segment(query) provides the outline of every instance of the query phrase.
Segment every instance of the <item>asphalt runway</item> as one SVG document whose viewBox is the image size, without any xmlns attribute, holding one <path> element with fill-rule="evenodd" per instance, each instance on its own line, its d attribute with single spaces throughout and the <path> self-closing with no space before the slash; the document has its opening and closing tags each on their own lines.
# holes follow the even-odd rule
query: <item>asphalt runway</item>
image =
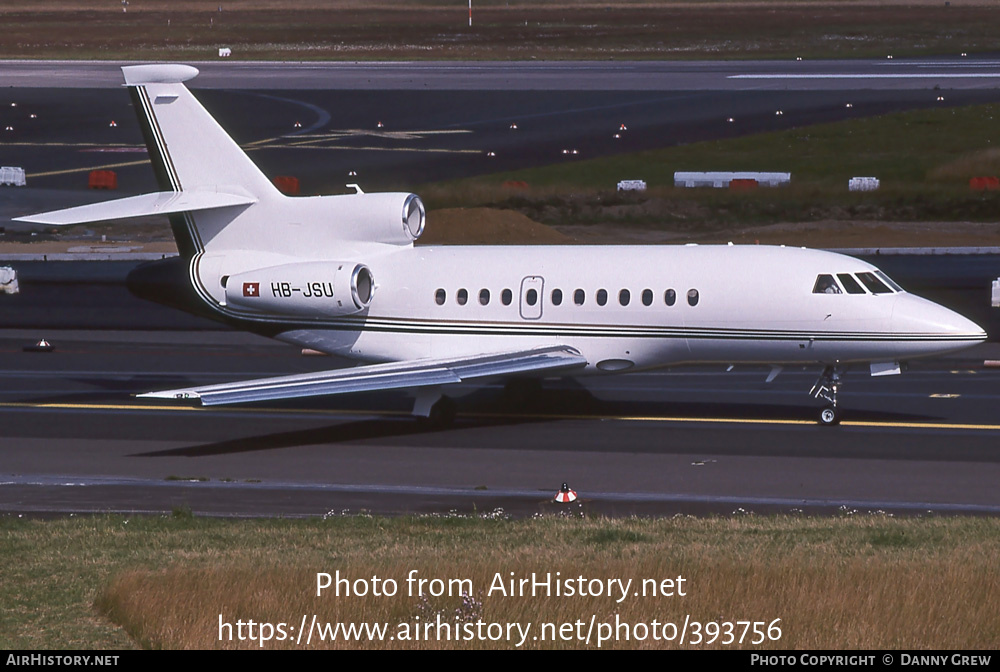
<svg viewBox="0 0 1000 672">
<path fill-rule="evenodd" d="M 491 61 L 349 62 L 264 62 L 223 60 L 188 62 L 201 70 L 199 87 L 245 89 L 444 90 L 582 90 L 597 91 L 662 90 L 805 90 L 878 88 L 882 89 L 977 88 L 996 86 L 1000 80 L 1000 60 L 994 56 L 955 56 L 909 59 L 846 60 L 692 61 Z M 108 61 L 5 61 L 0 76 L 0 87 L 47 88 L 114 88 L 122 85 L 120 66 L 130 64 Z"/>
<path fill-rule="evenodd" d="M 917 108 L 964 105 L 1000 101 L 1000 60 L 959 58 L 911 61 L 540 63 L 197 63 L 203 74 L 190 82 L 194 92 L 268 175 L 298 176 L 304 193 L 335 193 L 354 181 L 367 190 L 386 189 L 412 190 L 427 182 L 669 146 Z M 30 188 L 85 192 L 90 169 L 113 169 L 118 173 L 119 193 L 139 193 L 156 189 L 118 63 L 5 62 L 0 68 L 0 130 L 2 164 L 25 167 Z M 0 202 L 0 217 L 29 213 L 35 202 L 20 207 Z"/>
<path fill-rule="evenodd" d="M 496 386 L 466 390 L 454 428 L 433 432 L 410 419 L 408 398 L 394 393 L 255 407 L 204 410 L 173 403 L 141 403 L 130 395 L 152 389 L 318 369 L 339 364 L 329 358 L 304 357 L 292 348 L 239 333 L 210 330 L 204 322 L 152 307 L 132 312 L 121 287 L 109 281 L 69 297 L 50 284 L 46 301 L 20 312 L 21 328 L 0 330 L 0 510 L 20 514 L 110 511 L 162 512 L 181 507 L 204 514 L 309 516 L 365 510 L 388 513 L 504 510 L 516 516 L 542 512 L 661 515 L 733 511 L 995 515 L 1000 512 L 996 370 L 983 367 L 996 345 L 952 359 L 917 363 L 901 377 L 872 379 L 863 371 L 849 374 L 840 398 L 848 417 L 840 427 L 822 428 L 811 419 L 817 405 L 806 394 L 819 371 L 788 371 L 766 386 L 766 370 L 675 370 L 574 383 L 552 382 L 527 406 L 511 403 Z M 199 64 L 205 74 L 193 82 L 197 94 L 269 175 L 296 174 L 307 193 L 357 180 L 365 189 L 410 188 L 423 182 L 565 160 L 561 149 L 575 148 L 582 158 L 906 109 L 1000 101 L 1000 61 L 954 58 L 931 61 L 734 63 L 444 64 Z M 94 199 L 84 186 L 89 169 L 114 168 L 119 174 L 119 195 L 156 189 L 116 63 L 4 63 L 0 70 L 0 116 L 2 164 L 25 166 L 30 188 L 3 192 L 0 218 Z M 562 510 L 550 500 L 564 480 L 580 493 L 582 503 Z M 43 323 L 58 351 L 49 354 L 23 352 Z M 59 331 L 105 320 L 103 331 Z M 74 312 L 50 312 L 70 297 Z M 145 331 L 113 331 L 145 320 Z"/>
<path fill-rule="evenodd" d="M 405 394 L 389 393 L 205 410 L 187 403 L 140 400 L 130 395 L 164 387 L 327 368 L 341 364 L 331 358 L 302 356 L 296 349 L 235 332 L 58 332 L 48 335 L 56 353 L 28 353 L 21 348 L 34 340 L 33 332 L 0 331 L 0 432 L 0 510 L 23 514 L 108 511 L 162 512 L 185 507 L 199 514 L 317 516 L 334 512 L 486 512 L 501 508 L 512 516 L 543 512 L 669 515 L 676 513 L 788 512 L 865 513 L 880 510 L 904 515 L 1000 513 L 997 404 L 1000 372 L 981 366 L 997 345 L 948 360 L 915 363 L 901 377 L 873 379 L 864 371 L 849 372 L 840 398 L 847 417 L 840 427 L 820 427 L 812 418 L 818 405 L 806 395 L 819 370 L 790 370 L 765 385 L 766 368 L 697 368 L 574 381 L 548 381 L 537 399 L 510 402 L 498 386 L 467 388 L 453 428 L 432 431 L 408 416 L 409 400 Z M 583 504 L 563 509 L 549 501 L 564 481 L 579 492 Z"/>
</svg>

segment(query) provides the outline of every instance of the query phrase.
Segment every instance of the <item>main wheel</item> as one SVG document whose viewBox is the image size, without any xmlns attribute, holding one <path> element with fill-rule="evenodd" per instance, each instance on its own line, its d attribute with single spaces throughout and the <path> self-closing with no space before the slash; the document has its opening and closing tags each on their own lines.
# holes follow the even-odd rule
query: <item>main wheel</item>
<svg viewBox="0 0 1000 672">
<path fill-rule="evenodd" d="M 542 391 L 542 385 L 540 380 L 535 378 L 518 378 L 508 381 L 504 386 L 504 398 L 508 406 L 515 411 L 526 411 L 533 408 L 537 403 Z"/>
<path fill-rule="evenodd" d="M 841 419 L 841 414 L 837 408 L 832 406 L 827 406 L 820 411 L 819 418 L 819 422 L 823 425 L 829 426 L 839 424 Z"/>
<path fill-rule="evenodd" d="M 454 401 L 447 396 L 443 396 L 430 408 L 430 413 L 426 420 L 431 427 L 438 428 L 449 426 L 453 423 L 456 415 L 456 409 Z"/>
</svg>

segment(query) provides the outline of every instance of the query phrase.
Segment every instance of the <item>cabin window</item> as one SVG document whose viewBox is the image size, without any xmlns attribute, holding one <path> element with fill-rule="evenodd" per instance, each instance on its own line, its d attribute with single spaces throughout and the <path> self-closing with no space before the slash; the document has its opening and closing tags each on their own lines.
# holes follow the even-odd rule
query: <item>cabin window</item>
<svg viewBox="0 0 1000 672">
<path fill-rule="evenodd" d="M 581 289 L 577 289 L 574 293 L 574 303 L 579 306 L 583 305 L 585 301 L 585 291 Z"/>
<path fill-rule="evenodd" d="M 561 305 L 562 300 L 563 296 L 561 289 L 553 289 L 551 296 L 551 301 L 553 305 L 557 306 Z"/>
<path fill-rule="evenodd" d="M 480 304 L 484 306 L 489 304 L 490 298 L 490 294 L 489 290 L 484 288 L 480 290 L 479 296 L 479 300 Z"/>
<path fill-rule="evenodd" d="M 896 283 L 883 272 L 880 270 L 876 270 L 875 274 L 888 285 L 897 292 L 904 292 L 903 288 Z"/>
<path fill-rule="evenodd" d="M 602 306 L 606 305 L 608 298 L 608 294 L 605 289 L 601 289 L 597 291 L 596 298 L 598 305 Z"/>
<path fill-rule="evenodd" d="M 463 288 L 458 290 L 456 296 L 456 300 L 459 305 L 465 305 L 468 300 L 468 294 L 467 290 Z"/>
<path fill-rule="evenodd" d="M 619 293 L 619 302 L 621 306 L 628 306 L 630 302 L 630 291 L 626 289 L 622 289 Z"/>
<path fill-rule="evenodd" d="M 227 286 L 228 280 L 230 276 L 228 275 L 223 275 L 220 280 L 220 283 L 222 288 L 226 288 Z"/>
<path fill-rule="evenodd" d="M 436 290 L 435 296 L 435 300 L 438 305 L 443 305 L 446 300 L 446 291 L 440 288 Z"/>
<path fill-rule="evenodd" d="M 676 291 L 673 289 L 667 289 L 664 294 L 664 301 L 667 306 L 673 306 L 676 301 Z"/>
<path fill-rule="evenodd" d="M 652 305 L 653 297 L 653 293 L 651 289 L 645 289 L 642 293 L 642 301 L 643 305 L 648 306 Z"/>
<path fill-rule="evenodd" d="M 512 293 L 510 289 L 503 289 L 501 296 L 501 300 L 504 306 L 508 306 L 512 303 Z"/>
<path fill-rule="evenodd" d="M 525 301 L 529 306 L 533 306 L 537 303 L 538 299 L 538 295 L 537 290 L 532 288 L 527 291 L 525 295 Z"/>
<path fill-rule="evenodd" d="M 865 294 L 865 291 L 852 274 L 840 273 L 837 276 L 848 294 Z"/>
<path fill-rule="evenodd" d="M 687 293 L 687 300 L 690 306 L 696 306 L 699 301 L 699 293 L 697 289 L 690 289 Z"/>
<path fill-rule="evenodd" d="M 813 288 L 813 293 L 818 294 L 841 294 L 842 291 L 833 276 L 828 274 L 820 274 L 817 278 Z"/>
<path fill-rule="evenodd" d="M 873 294 L 892 293 L 892 290 L 872 273 L 868 272 L 858 273 L 857 276 L 868 290 Z"/>
</svg>

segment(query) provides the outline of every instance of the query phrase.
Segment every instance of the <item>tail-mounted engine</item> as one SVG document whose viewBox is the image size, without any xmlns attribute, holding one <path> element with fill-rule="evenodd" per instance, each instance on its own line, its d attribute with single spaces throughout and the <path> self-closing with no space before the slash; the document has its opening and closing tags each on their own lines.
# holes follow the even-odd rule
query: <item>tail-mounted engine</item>
<svg viewBox="0 0 1000 672">
<path fill-rule="evenodd" d="M 307 317 L 327 317 L 349 315 L 364 311 L 370 306 L 375 290 L 374 280 L 369 268 L 363 264 L 351 262 L 305 262 L 263 268 L 230 276 L 224 279 L 225 300 L 227 305 L 272 314 Z"/>
<path fill-rule="evenodd" d="M 420 198 L 413 193 L 362 193 L 321 197 L 322 210 L 316 213 L 318 219 L 328 225 L 332 224 L 337 236 L 343 239 L 399 245 L 410 245 L 420 237 L 424 230 L 426 215 L 425 208 Z"/>
</svg>

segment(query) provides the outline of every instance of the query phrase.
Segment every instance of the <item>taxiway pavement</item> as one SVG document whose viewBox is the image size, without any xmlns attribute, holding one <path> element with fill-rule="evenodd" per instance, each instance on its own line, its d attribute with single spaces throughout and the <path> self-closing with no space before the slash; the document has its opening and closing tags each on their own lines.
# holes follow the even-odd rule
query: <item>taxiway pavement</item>
<svg viewBox="0 0 1000 672">
<path fill-rule="evenodd" d="M 497 387 L 469 391 L 453 429 L 433 432 L 412 421 L 404 394 L 385 394 L 275 406 L 204 410 L 181 404 L 139 403 L 129 395 L 150 389 L 328 367 L 331 359 L 302 357 L 297 350 L 255 337 L 184 323 L 133 331 L 47 331 L 56 353 L 23 353 L 22 347 L 40 337 L 37 329 L 0 330 L 0 511 L 18 514 L 111 511 L 163 512 L 179 507 L 216 515 L 315 515 L 364 509 L 388 513 L 502 508 L 519 516 L 554 509 L 550 499 L 564 480 L 579 491 L 583 503 L 563 513 L 666 514 L 681 512 L 860 511 L 995 515 L 1000 512 L 996 370 L 982 367 L 991 350 L 921 364 L 893 380 L 850 373 L 841 398 L 848 415 L 841 427 L 821 428 L 812 421 L 813 404 L 806 394 L 818 371 L 789 371 L 767 386 L 764 370 L 665 371 L 576 384 L 554 383 L 527 406 L 509 403 Z M 913 61 L 681 63 L 502 63 L 304 64 L 204 63 L 192 88 L 268 174 L 299 175 L 306 193 L 351 181 L 368 188 L 412 188 L 416 183 L 565 160 L 562 149 L 577 148 L 579 159 L 907 109 L 1000 101 L 1000 61 L 956 58 Z M 86 193 L 86 173 L 98 167 L 117 170 L 121 195 L 156 189 L 117 63 L 4 63 L 0 75 L 3 165 L 22 165 L 29 173 L 29 189 L 4 192 L 0 218 L 71 204 Z M 111 312 L 99 294 L 77 305 L 84 314 L 127 321 L 137 316 Z"/>
<path fill-rule="evenodd" d="M 609 377 L 582 382 L 551 381 L 534 400 L 511 401 L 496 387 L 468 388 L 453 428 L 433 431 L 408 416 L 409 398 L 390 393 L 206 410 L 189 403 L 136 400 L 134 393 L 175 386 L 318 369 L 338 365 L 332 358 L 302 356 L 297 349 L 236 332 L 55 332 L 46 336 L 57 348 L 54 353 L 24 353 L 33 332 L 0 331 L 0 510 L 23 514 L 114 511 L 164 512 L 183 507 L 202 514 L 319 516 L 332 512 L 484 512 L 500 507 L 515 516 L 550 511 L 663 515 L 679 513 L 886 511 L 907 514 L 1000 514 L 997 404 L 1000 399 L 1000 371 L 982 366 L 997 345 L 948 359 L 916 363 L 900 377 L 872 379 L 863 371 L 849 373 L 840 397 L 847 416 L 840 427 L 820 427 L 813 418 L 817 405 L 806 393 L 819 370 L 792 368 L 767 385 L 765 368 L 702 368 Z M 558 508 L 550 500 L 563 481 L 579 492 L 585 508 Z"/>
</svg>

